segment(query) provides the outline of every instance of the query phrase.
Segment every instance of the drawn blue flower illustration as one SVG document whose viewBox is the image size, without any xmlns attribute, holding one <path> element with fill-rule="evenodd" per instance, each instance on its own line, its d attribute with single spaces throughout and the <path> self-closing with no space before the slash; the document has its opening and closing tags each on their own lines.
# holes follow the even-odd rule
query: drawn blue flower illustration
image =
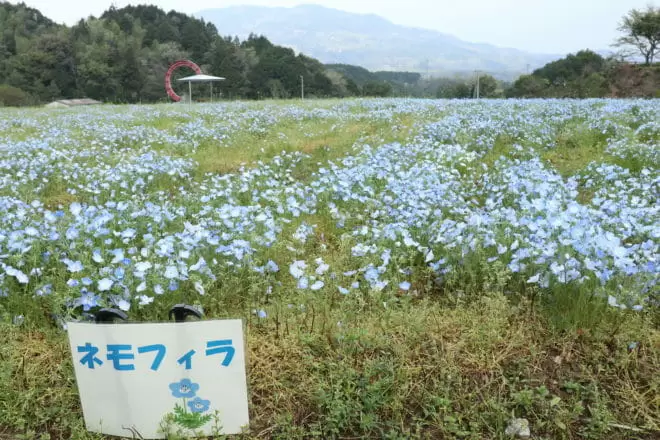
<svg viewBox="0 0 660 440">
<path fill-rule="evenodd" d="M 202 413 L 208 411 L 210 407 L 210 402 L 209 400 L 205 400 L 198 397 L 196 397 L 196 398 L 188 402 L 188 406 L 193 413 Z"/>
<path fill-rule="evenodd" d="M 193 382 L 189 379 L 184 379 L 179 382 L 176 382 L 169 385 L 169 387 L 172 392 L 173 396 L 177 398 L 193 398 L 199 389 L 199 384 Z"/>
</svg>

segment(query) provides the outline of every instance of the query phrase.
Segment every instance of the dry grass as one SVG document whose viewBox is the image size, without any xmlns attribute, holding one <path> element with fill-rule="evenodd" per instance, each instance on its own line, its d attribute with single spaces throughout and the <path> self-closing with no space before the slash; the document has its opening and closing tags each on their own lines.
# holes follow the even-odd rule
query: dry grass
<svg viewBox="0 0 660 440">
<path fill-rule="evenodd" d="M 437 301 L 404 299 L 384 307 L 374 302 L 358 311 L 347 297 L 332 307 L 321 305 L 302 314 L 284 309 L 267 322 L 248 319 L 246 338 L 251 420 L 250 438 L 381 438 L 397 431 L 404 438 L 500 438 L 510 416 L 529 418 L 534 435 L 547 438 L 632 438 L 629 431 L 611 427 L 616 423 L 644 430 L 640 438 L 649 438 L 660 429 L 659 397 L 660 333 L 641 316 L 622 316 L 633 330 L 606 337 L 558 331 L 527 303 L 514 304 L 499 294 L 449 308 Z M 30 323 L 23 329 L 2 324 L 0 332 L 5 343 L 0 350 L 0 419 L 12 432 L 49 431 L 51 438 L 95 438 L 82 433 L 81 415 L 65 333 L 57 330 L 30 330 Z M 640 348 L 629 352 L 627 345 L 634 330 Z"/>
</svg>

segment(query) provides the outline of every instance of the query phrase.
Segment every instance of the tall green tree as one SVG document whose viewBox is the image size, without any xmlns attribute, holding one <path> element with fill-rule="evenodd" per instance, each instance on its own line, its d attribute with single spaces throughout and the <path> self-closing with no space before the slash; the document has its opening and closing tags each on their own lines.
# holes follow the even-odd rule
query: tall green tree
<svg viewBox="0 0 660 440">
<path fill-rule="evenodd" d="M 499 87 L 499 83 L 493 76 L 489 75 L 482 75 L 479 79 L 479 96 L 483 98 L 494 98 L 500 96 L 500 94 L 498 91 Z M 473 96 L 476 96 L 476 92 L 473 88 Z M 476 83 L 474 87 L 476 88 Z"/>
<path fill-rule="evenodd" d="M 548 92 L 550 84 L 548 80 L 539 76 L 533 75 L 523 75 L 515 81 L 511 88 L 507 92 L 507 97 L 524 98 L 536 98 L 545 96 Z"/>
<path fill-rule="evenodd" d="M 472 90 L 469 84 L 463 79 L 444 78 L 437 80 L 436 97 L 442 99 L 464 99 L 471 98 L 472 94 Z"/>
<path fill-rule="evenodd" d="M 644 10 L 633 9 L 624 17 L 618 29 L 624 34 L 614 43 L 618 47 L 631 48 L 643 56 L 646 65 L 652 64 L 660 48 L 660 7 L 655 7 L 650 5 Z"/>
</svg>

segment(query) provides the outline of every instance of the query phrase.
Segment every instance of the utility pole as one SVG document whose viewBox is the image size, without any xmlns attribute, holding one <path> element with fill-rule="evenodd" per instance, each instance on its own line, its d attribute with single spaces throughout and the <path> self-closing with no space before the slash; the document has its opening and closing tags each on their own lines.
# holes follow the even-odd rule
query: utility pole
<svg viewBox="0 0 660 440">
<path fill-rule="evenodd" d="M 477 71 L 475 71 L 477 76 L 476 83 L 476 99 L 479 99 L 480 97 L 480 73 L 477 69 Z"/>
<path fill-rule="evenodd" d="M 300 77 L 301 81 L 301 98 L 304 102 L 304 76 L 301 75 Z"/>
</svg>

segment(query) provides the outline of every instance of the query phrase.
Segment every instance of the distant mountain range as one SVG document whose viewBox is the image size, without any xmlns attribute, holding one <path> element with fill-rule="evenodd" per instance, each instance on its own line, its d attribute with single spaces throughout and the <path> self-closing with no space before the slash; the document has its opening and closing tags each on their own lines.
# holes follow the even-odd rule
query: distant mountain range
<svg viewBox="0 0 660 440">
<path fill-rule="evenodd" d="M 516 76 L 544 65 L 548 62 L 561 57 L 561 55 L 535 54 L 515 49 L 497 47 L 493 45 L 467 42 L 450 35 L 435 31 L 397 25 L 377 15 L 356 14 L 314 5 L 303 5 L 292 8 L 249 6 L 239 6 L 204 10 L 194 15 L 215 24 L 221 34 L 245 38 L 251 33 L 265 36 L 276 44 L 287 46 L 327 63 L 354 64 L 373 70 L 410 71 L 434 75 L 460 74 L 481 70 L 503 78 Z"/>
</svg>

